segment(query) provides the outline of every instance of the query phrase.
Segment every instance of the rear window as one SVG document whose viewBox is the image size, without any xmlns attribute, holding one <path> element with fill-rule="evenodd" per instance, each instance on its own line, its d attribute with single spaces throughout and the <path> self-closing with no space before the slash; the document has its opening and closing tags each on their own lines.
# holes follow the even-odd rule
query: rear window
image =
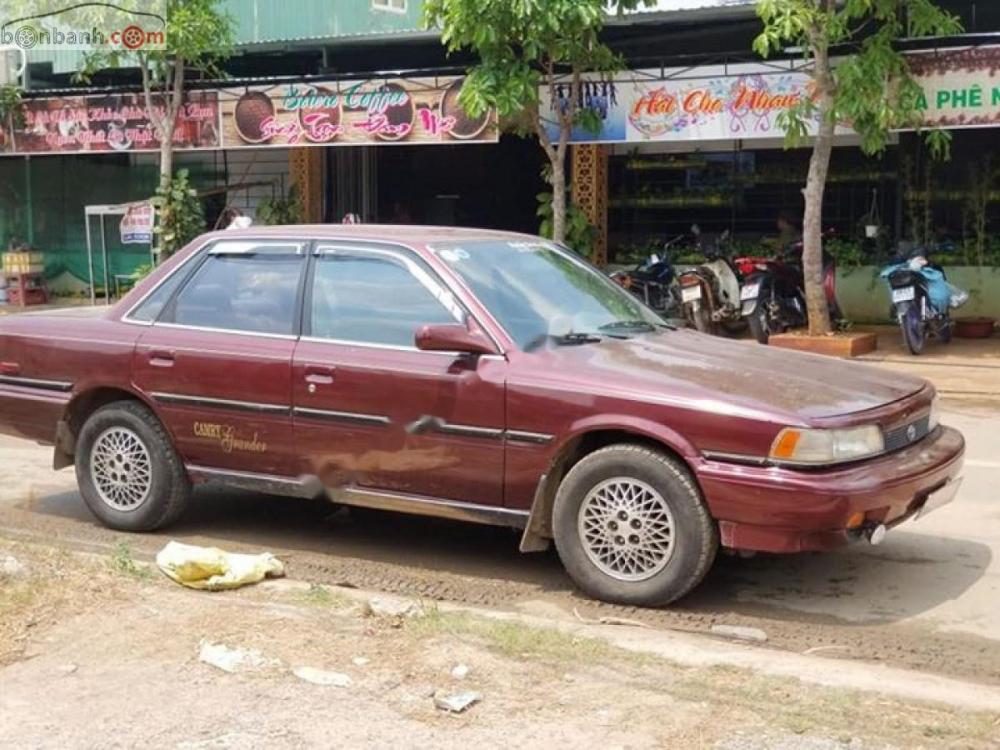
<svg viewBox="0 0 1000 750">
<path fill-rule="evenodd" d="M 287 244 L 259 245 L 243 242 L 233 242 L 213 247 L 208 256 L 170 303 L 161 320 L 179 325 L 271 334 L 294 334 L 299 286 L 305 263 L 300 246 Z"/>
<path fill-rule="evenodd" d="M 177 269 L 149 294 L 139 306 L 129 314 L 128 318 L 135 321 L 150 322 L 156 320 L 176 290 L 187 276 L 186 269 L 182 267 Z"/>
</svg>

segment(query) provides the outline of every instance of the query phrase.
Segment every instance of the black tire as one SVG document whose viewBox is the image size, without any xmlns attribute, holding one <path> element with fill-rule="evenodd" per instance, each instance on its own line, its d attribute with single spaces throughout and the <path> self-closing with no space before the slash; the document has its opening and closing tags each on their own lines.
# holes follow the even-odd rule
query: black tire
<svg viewBox="0 0 1000 750">
<path fill-rule="evenodd" d="M 182 513 L 191 495 L 190 479 L 164 428 L 156 416 L 144 404 L 126 400 L 110 403 L 95 411 L 85 422 L 78 437 L 75 453 L 76 473 L 81 494 L 90 511 L 105 525 L 114 529 L 133 532 L 150 531 L 174 522 Z M 116 427 L 128 440 L 130 434 L 141 445 L 148 460 L 148 481 L 144 495 L 134 501 L 134 507 L 127 507 L 128 500 L 106 501 L 98 487 L 103 480 L 95 479 L 94 445 L 103 437 L 107 437 Z M 116 469 L 131 472 L 134 468 L 125 462 L 121 467 L 105 467 L 105 471 L 117 476 Z"/>
<path fill-rule="evenodd" d="M 695 310 L 692 305 L 688 307 L 688 316 L 694 328 L 700 332 L 712 335 L 716 335 L 716 327 L 711 317 L 711 312 L 705 304 L 701 302 Z"/>
<path fill-rule="evenodd" d="M 725 335 L 733 337 L 739 336 L 747 330 L 748 326 L 746 321 L 742 319 L 738 320 L 722 321 L 721 327 Z"/>
<path fill-rule="evenodd" d="M 615 444 L 596 451 L 581 459 L 566 475 L 558 488 L 553 511 L 553 529 L 557 551 L 563 564 L 573 581 L 588 594 L 603 601 L 642 606 L 661 606 L 681 598 L 699 584 L 714 561 L 718 547 L 718 530 L 703 501 L 694 479 L 681 462 L 653 449 L 633 444 Z M 673 522 L 672 547 L 667 553 L 664 564 L 642 580 L 624 580 L 605 571 L 592 558 L 578 528 L 585 502 L 592 491 L 604 483 L 622 478 L 642 483 L 656 492 L 665 503 Z"/>
<path fill-rule="evenodd" d="M 951 341 L 953 332 L 952 329 L 952 323 L 949 318 L 945 318 L 941 323 L 937 331 L 937 336 L 941 343 L 946 344 Z"/>
<path fill-rule="evenodd" d="M 920 355 L 923 351 L 925 340 L 925 330 L 917 305 L 913 304 L 908 306 L 900 315 L 899 322 L 904 342 L 911 354 Z"/>
<path fill-rule="evenodd" d="M 749 327 L 751 333 L 758 343 L 766 345 L 769 341 L 770 331 L 769 311 L 767 299 L 759 298 L 752 312 L 747 316 L 747 320 Z"/>
</svg>

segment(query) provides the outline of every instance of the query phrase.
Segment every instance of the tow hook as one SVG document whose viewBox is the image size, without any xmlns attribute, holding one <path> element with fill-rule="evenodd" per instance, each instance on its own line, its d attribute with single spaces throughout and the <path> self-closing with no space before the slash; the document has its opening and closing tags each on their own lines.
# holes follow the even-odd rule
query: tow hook
<svg viewBox="0 0 1000 750">
<path fill-rule="evenodd" d="M 876 546 L 880 544 L 884 539 L 888 530 L 884 524 L 879 524 L 866 527 L 864 533 L 871 545 Z"/>
</svg>

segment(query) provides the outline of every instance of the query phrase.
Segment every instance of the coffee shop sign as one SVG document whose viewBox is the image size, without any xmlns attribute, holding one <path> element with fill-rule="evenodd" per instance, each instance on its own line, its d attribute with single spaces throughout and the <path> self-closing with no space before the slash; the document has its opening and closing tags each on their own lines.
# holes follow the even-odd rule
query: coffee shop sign
<svg viewBox="0 0 1000 750">
<path fill-rule="evenodd" d="M 986 89 L 978 83 L 966 88 L 941 89 L 931 93 L 934 107 L 939 110 L 949 109 L 954 110 L 977 109 L 993 106 L 1000 106 L 1000 86 L 994 86 L 990 89 Z M 927 91 L 922 91 L 918 99 L 918 109 L 927 110 L 931 107 Z"/>
<path fill-rule="evenodd" d="M 371 113 L 384 113 L 392 107 L 405 105 L 410 99 L 409 93 L 401 90 L 364 90 L 360 82 L 341 92 L 321 92 L 314 88 L 300 88 L 294 84 L 288 85 L 283 99 L 284 109 L 288 111 L 343 107 L 354 110 L 364 109 Z"/>
</svg>

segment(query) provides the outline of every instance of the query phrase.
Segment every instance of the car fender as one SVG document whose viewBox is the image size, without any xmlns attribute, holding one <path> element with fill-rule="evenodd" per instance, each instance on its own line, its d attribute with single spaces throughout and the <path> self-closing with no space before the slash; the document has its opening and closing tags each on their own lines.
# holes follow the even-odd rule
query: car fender
<svg viewBox="0 0 1000 750">
<path fill-rule="evenodd" d="M 102 391 L 115 391 L 120 392 L 138 401 L 148 408 L 160 420 L 159 413 L 154 402 L 131 382 L 110 383 L 98 380 L 83 380 L 74 384 L 72 396 L 64 408 L 60 419 L 56 426 L 53 468 L 57 470 L 74 464 L 76 434 L 71 426 L 73 412 L 85 400 Z M 160 421 L 173 443 L 174 437 L 161 418 Z"/>
<path fill-rule="evenodd" d="M 643 440 L 652 440 L 678 456 L 691 468 L 694 475 L 692 462 L 699 456 L 697 449 L 677 431 L 660 422 L 644 418 L 627 415 L 597 415 L 575 421 L 558 439 L 549 467 L 539 480 L 519 547 L 522 552 L 543 551 L 548 548 L 552 536 L 551 521 L 552 509 L 559 484 L 554 478 L 562 475 L 565 462 L 574 454 L 579 442 L 589 434 L 605 432 L 624 432 Z"/>
</svg>

